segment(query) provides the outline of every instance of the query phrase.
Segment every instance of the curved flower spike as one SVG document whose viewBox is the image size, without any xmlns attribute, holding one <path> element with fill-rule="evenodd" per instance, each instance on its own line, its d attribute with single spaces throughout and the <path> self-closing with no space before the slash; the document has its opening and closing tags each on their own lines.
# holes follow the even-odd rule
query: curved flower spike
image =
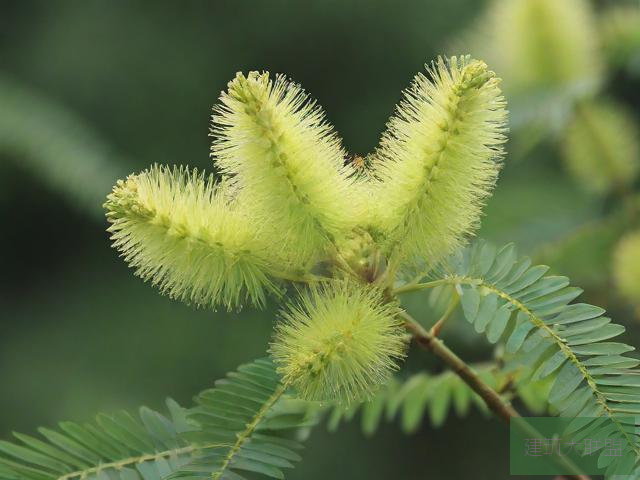
<svg viewBox="0 0 640 480">
<path fill-rule="evenodd" d="M 430 79 L 420 74 L 405 92 L 404 98 L 382 138 L 380 147 L 376 154 L 376 174 L 380 181 L 374 190 L 375 204 L 378 209 L 375 222 L 388 238 L 386 249 L 392 260 L 391 265 L 420 263 L 424 261 L 432 265 L 459 247 L 466 237 L 477 228 L 484 201 L 490 194 L 496 180 L 503 151 L 506 116 L 505 103 L 498 86 L 499 81 L 483 62 L 464 57 L 453 57 L 448 61 L 441 58 L 430 69 Z"/>
<path fill-rule="evenodd" d="M 298 302 L 281 313 L 282 320 L 276 327 L 275 337 L 270 349 L 285 383 L 291 383 L 302 398 L 312 400 L 343 401 L 349 402 L 370 396 L 398 367 L 398 361 L 404 357 L 406 344 L 402 323 L 397 316 L 397 307 L 383 302 L 380 291 L 354 283 L 337 281 L 320 288 L 312 289 L 302 295 Z"/>
<path fill-rule="evenodd" d="M 266 246 L 261 241 L 249 219 L 231 205 L 226 195 L 228 188 L 225 184 L 215 184 L 212 176 L 208 177 L 185 169 L 154 166 L 148 170 L 117 182 L 105 205 L 112 235 L 113 245 L 144 280 L 149 280 L 168 296 L 199 306 L 212 306 L 223 305 L 229 309 L 240 305 L 246 300 L 258 306 L 264 305 L 266 291 L 278 292 L 268 274 L 275 274 L 274 264 Z"/>
<path fill-rule="evenodd" d="M 322 110 L 298 87 L 279 75 L 273 82 L 267 73 L 252 72 L 247 76 L 239 74 L 229 83 L 228 92 L 221 94 L 222 106 L 214 108 L 212 136 L 217 137 L 212 146 L 212 155 L 224 174 L 230 175 L 239 188 L 239 200 L 264 224 L 272 228 L 282 240 L 278 245 L 297 265 L 307 265 L 350 226 L 353 219 L 353 202 L 349 201 L 351 181 L 348 170 L 343 166 L 345 155 L 339 140 L 325 120 Z"/>
</svg>

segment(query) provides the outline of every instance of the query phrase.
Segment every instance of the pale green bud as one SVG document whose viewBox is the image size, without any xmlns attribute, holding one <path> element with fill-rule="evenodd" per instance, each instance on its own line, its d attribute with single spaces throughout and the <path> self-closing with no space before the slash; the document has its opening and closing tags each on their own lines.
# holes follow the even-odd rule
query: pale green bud
<svg viewBox="0 0 640 480">
<path fill-rule="evenodd" d="M 523 101 L 527 101 L 533 92 L 547 91 L 551 89 L 583 91 L 594 88 L 601 81 L 602 67 L 597 40 L 598 34 L 590 0 L 492 0 L 487 12 L 460 42 L 456 46 L 486 59 L 504 80 L 504 89 L 509 95 L 524 96 Z"/>
<path fill-rule="evenodd" d="M 569 173 L 587 189 L 597 193 L 606 193 L 615 188 L 625 189 L 633 183 L 640 168 L 640 146 L 638 142 L 638 134 L 634 120 L 625 109 L 612 102 L 599 101 L 601 102 L 584 102 L 576 106 L 575 113 L 566 130 L 563 140 L 563 157 Z"/>
<path fill-rule="evenodd" d="M 386 382 L 405 354 L 406 344 L 402 322 L 397 316 L 397 307 L 383 302 L 382 293 L 370 287 L 347 282 L 335 281 L 321 288 L 308 291 L 281 313 L 281 321 L 277 324 L 275 337 L 270 350 L 285 382 L 290 383 L 303 399 L 329 401 L 345 401 L 360 400 L 372 394 L 378 386 Z"/>
</svg>

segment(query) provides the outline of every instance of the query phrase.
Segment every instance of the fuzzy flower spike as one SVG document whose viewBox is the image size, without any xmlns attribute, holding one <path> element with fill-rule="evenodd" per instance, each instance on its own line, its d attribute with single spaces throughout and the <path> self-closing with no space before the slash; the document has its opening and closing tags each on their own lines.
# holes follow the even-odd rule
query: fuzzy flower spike
<svg viewBox="0 0 640 480">
<path fill-rule="evenodd" d="M 250 72 L 247 77 L 240 73 L 229 84 L 228 91 L 221 96 L 222 105 L 214 109 L 212 134 L 215 138 L 212 147 L 212 154 L 217 164 L 237 185 L 239 199 L 252 213 L 256 221 L 269 227 L 281 240 L 277 246 L 295 265 L 307 266 L 330 247 L 349 229 L 354 217 L 353 203 L 350 199 L 352 181 L 344 164 L 345 154 L 339 140 L 325 120 L 322 110 L 296 85 L 279 76 L 272 80 L 267 73 Z"/>
<path fill-rule="evenodd" d="M 404 357 L 405 341 L 403 325 L 397 316 L 397 307 L 384 302 L 378 290 L 346 281 L 330 283 L 321 288 L 312 289 L 302 294 L 299 300 L 281 313 L 281 320 L 276 328 L 275 338 L 270 350 L 277 364 L 284 381 L 292 384 L 302 398 L 311 400 L 340 401 L 348 402 L 365 398 L 371 395 L 379 385 L 387 381 L 392 372 L 398 368 L 398 361 Z"/>
<path fill-rule="evenodd" d="M 276 261 L 257 233 L 249 218 L 229 201 L 227 184 L 215 184 L 214 179 L 183 168 L 172 168 L 155 166 L 148 170 L 118 182 L 105 203 L 114 247 L 119 250 L 127 263 L 136 269 L 136 274 L 158 286 L 162 292 L 189 304 L 214 307 L 221 305 L 231 309 L 247 302 L 260 306 L 264 304 L 266 292 L 278 291 L 269 275 L 278 276 Z"/>
<path fill-rule="evenodd" d="M 376 168 L 375 173 L 379 180 L 373 191 L 377 210 L 376 227 L 383 231 L 386 238 L 386 250 L 394 265 L 412 266 L 425 262 L 431 266 L 461 246 L 467 236 L 477 229 L 484 201 L 491 193 L 497 177 L 503 152 L 502 145 L 505 141 L 506 119 L 505 101 L 498 86 L 499 81 L 484 62 L 464 57 L 451 57 L 449 61 L 439 58 L 429 71 L 429 77 L 419 74 L 405 92 L 404 97 L 381 140 L 381 146 L 375 154 Z"/>
</svg>

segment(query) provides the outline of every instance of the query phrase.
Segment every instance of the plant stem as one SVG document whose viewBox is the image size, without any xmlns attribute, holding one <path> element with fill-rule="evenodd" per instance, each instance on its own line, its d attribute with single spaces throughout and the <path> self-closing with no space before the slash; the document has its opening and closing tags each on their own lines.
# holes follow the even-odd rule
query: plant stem
<svg viewBox="0 0 640 480">
<path fill-rule="evenodd" d="M 406 284 L 393 290 L 392 293 L 394 295 L 431 288 L 441 285 L 445 284 L 450 283 L 450 280 L 446 278 L 424 283 L 420 283 L 414 282 Z"/>
<path fill-rule="evenodd" d="M 279 279 L 299 283 L 306 283 L 310 284 L 322 281 L 324 279 L 316 275 L 306 273 L 308 274 L 298 275 L 298 274 L 286 271 L 273 271 L 273 276 Z"/>
<path fill-rule="evenodd" d="M 454 312 L 460 301 L 460 296 L 454 291 L 451 300 L 447 309 L 438 321 L 433 325 L 429 331 L 430 334 L 435 337 L 438 337 L 442 328 L 444 324 L 452 314 Z"/>
<path fill-rule="evenodd" d="M 505 403 L 501 397 L 488 385 L 480 379 L 474 371 L 459 357 L 444 344 L 444 342 L 433 335 L 423 327 L 412 317 L 408 313 L 403 311 L 401 314 L 406 321 L 407 330 L 410 330 L 419 345 L 433 353 L 441 359 L 474 391 L 480 396 L 490 409 L 508 425 L 510 418 L 521 416 L 511 405 Z"/>
<path fill-rule="evenodd" d="M 428 331 L 410 315 L 405 310 L 399 314 L 405 319 L 407 328 L 412 334 L 417 343 L 437 356 L 447 364 L 474 392 L 478 394 L 489 408 L 509 426 L 511 418 L 521 416 L 511 405 L 503 400 L 500 395 L 482 380 L 478 376 L 465 362 L 446 346 L 444 342 Z M 590 476 L 576 474 L 574 475 L 566 475 L 566 477 L 575 480 L 589 480 Z M 527 433 L 535 437 L 542 438 L 540 433 L 533 428 L 528 425 Z M 573 464 L 567 463 L 567 459 L 557 460 L 575 471 L 579 471 Z"/>
</svg>

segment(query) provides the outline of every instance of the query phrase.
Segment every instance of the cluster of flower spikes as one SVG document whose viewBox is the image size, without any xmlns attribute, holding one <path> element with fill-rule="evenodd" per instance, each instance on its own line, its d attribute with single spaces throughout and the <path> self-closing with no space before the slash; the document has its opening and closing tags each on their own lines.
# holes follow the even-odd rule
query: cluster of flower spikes
<svg viewBox="0 0 640 480">
<path fill-rule="evenodd" d="M 387 293 L 402 272 L 435 264 L 457 248 L 477 228 L 484 199 L 491 193 L 499 169 L 506 122 L 505 103 L 499 88 L 499 81 L 483 62 L 460 56 L 434 61 L 426 75 L 419 74 L 407 90 L 376 151 L 355 168 L 321 110 L 299 86 L 278 75 L 274 80 L 266 73 L 239 74 L 229 84 L 213 114 L 212 155 L 222 174 L 222 180 L 180 167 L 155 167 L 117 182 L 105 205 L 114 245 L 141 278 L 151 281 L 169 296 L 197 306 L 236 308 L 247 303 L 263 307 L 268 293 L 280 297 L 289 282 L 296 285 L 297 296 L 281 312 L 270 351 L 284 380 L 305 399 L 343 401 L 365 398 L 390 376 L 404 355 L 406 340 L 396 303 Z"/>
</svg>

